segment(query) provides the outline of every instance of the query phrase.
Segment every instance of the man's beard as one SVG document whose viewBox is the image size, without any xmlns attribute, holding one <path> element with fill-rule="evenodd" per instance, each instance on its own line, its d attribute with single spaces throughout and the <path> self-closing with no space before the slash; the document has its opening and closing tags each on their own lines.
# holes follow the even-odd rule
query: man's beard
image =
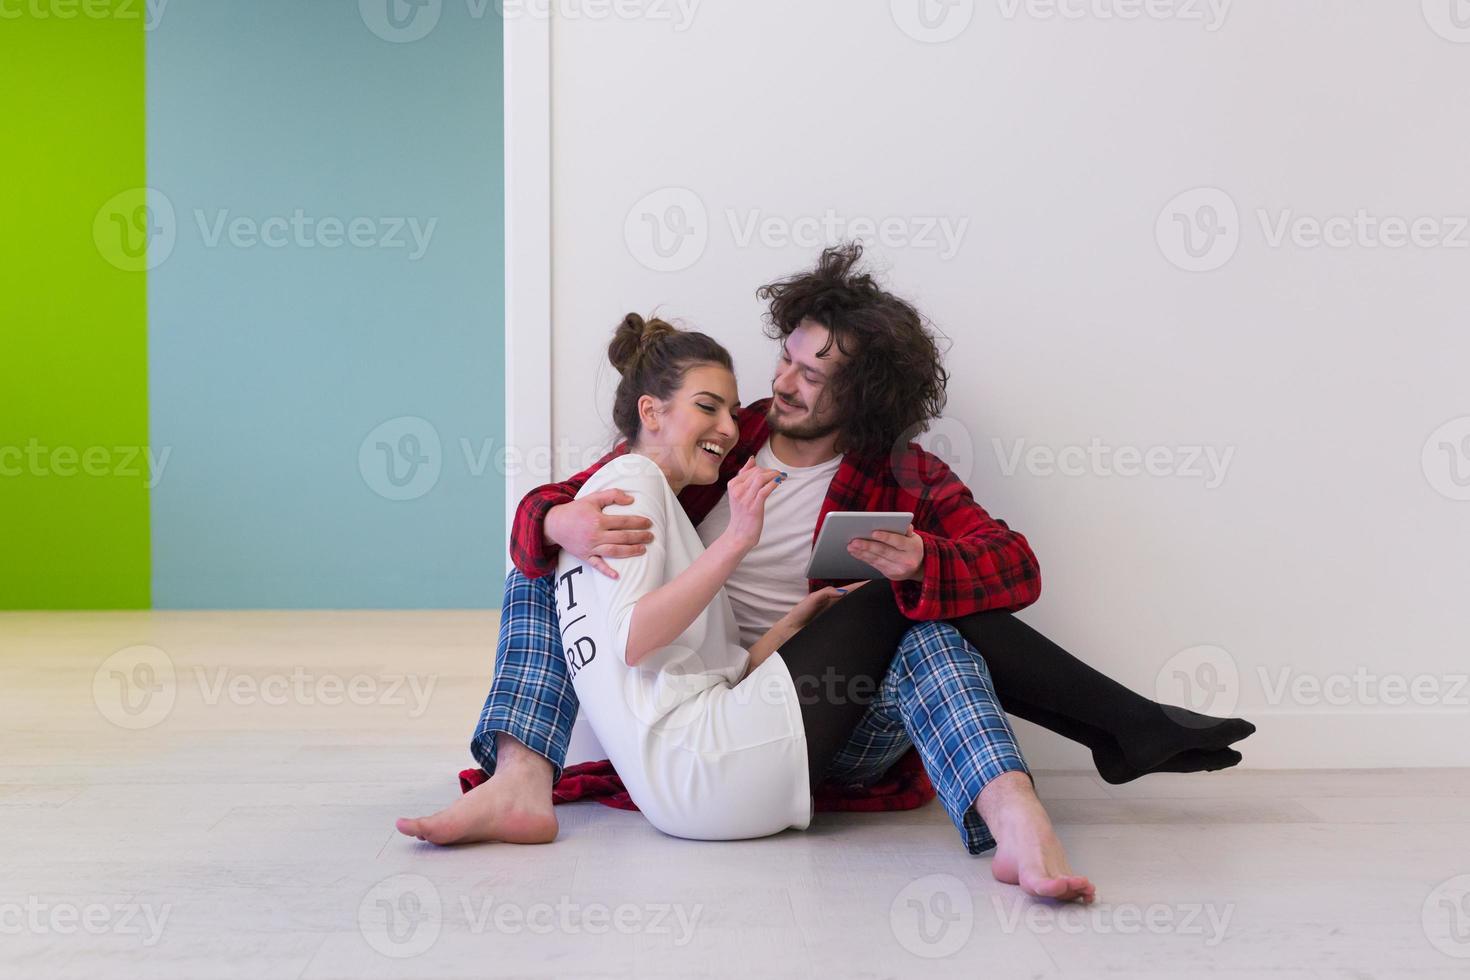
<svg viewBox="0 0 1470 980">
<path fill-rule="evenodd" d="M 806 421 L 798 423 L 787 423 L 777 414 L 776 403 L 774 398 L 767 414 L 767 421 L 772 431 L 795 440 L 812 440 L 824 438 L 837 431 L 841 426 L 835 421 L 825 421 L 809 417 Z"/>
</svg>

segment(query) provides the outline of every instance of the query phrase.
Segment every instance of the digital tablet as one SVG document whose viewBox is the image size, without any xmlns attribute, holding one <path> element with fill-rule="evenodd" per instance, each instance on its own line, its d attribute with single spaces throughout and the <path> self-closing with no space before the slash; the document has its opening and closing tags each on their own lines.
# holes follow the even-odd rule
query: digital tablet
<svg viewBox="0 0 1470 980">
<path fill-rule="evenodd" d="M 904 534 L 913 522 L 913 512 L 833 512 L 828 514 L 819 532 L 806 573 L 806 578 L 840 581 L 866 580 L 885 577 L 875 567 L 850 555 L 847 550 L 848 542 L 859 538 L 871 538 L 875 530 L 884 530 Z"/>
</svg>

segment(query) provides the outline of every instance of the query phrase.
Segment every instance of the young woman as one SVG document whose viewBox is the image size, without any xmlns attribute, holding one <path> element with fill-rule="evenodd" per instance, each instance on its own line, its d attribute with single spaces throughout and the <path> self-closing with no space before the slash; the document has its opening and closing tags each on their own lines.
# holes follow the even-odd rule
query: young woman
<svg viewBox="0 0 1470 980">
<path fill-rule="evenodd" d="M 858 699 L 832 693 L 803 699 L 797 688 L 821 690 L 810 682 L 832 672 L 882 680 L 907 623 L 888 624 L 889 637 L 874 642 L 881 615 L 848 615 L 820 631 L 806 628 L 847 590 L 824 588 L 802 600 L 748 650 L 742 648 L 724 582 L 761 536 L 766 499 L 781 488 L 783 473 L 749 463 L 729 484 L 731 518 L 727 528 L 707 549 L 676 498 L 685 485 L 716 483 L 722 458 L 736 444 L 738 396 L 729 354 L 711 338 L 631 314 L 619 325 L 608 354 L 621 376 L 613 418 L 631 451 L 607 464 L 582 486 L 579 497 L 617 485 L 634 499 L 616 510 L 651 520 L 657 542 L 641 557 L 618 559 L 616 580 L 597 573 L 576 557 L 563 552 L 556 574 L 557 603 L 564 651 L 582 709 L 634 801 L 655 827 L 671 835 L 701 839 L 745 839 L 809 825 L 812 789 L 866 706 Z"/>
</svg>

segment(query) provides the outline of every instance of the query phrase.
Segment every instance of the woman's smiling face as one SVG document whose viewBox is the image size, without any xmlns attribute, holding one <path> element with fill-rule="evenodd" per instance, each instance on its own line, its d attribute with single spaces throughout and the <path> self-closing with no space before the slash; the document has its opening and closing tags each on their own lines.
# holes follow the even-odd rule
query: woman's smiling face
<svg viewBox="0 0 1470 980">
<path fill-rule="evenodd" d="M 737 421 L 738 393 L 734 374 L 723 366 L 705 363 L 692 366 L 686 371 L 680 388 L 663 401 L 645 393 L 639 400 L 640 432 L 635 449 L 659 463 L 677 491 L 687 485 L 707 485 L 716 482 L 723 459 L 736 444 L 739 432 Z"/>
</svg>

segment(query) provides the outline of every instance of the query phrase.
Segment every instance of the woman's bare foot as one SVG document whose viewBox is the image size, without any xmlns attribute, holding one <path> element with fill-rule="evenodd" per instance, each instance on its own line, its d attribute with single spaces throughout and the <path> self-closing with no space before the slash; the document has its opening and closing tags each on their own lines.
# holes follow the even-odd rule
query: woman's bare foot
<svg viewBox="0 0 1470 980">
<path fill-rule="evenodd" d="M 1096 889 L 1086 877 L 1073 873 L 1047 814 L 1036 796 L 1030 780 L 1024 773 L 1009 772 L 991 781 L 982 791 L 976 803 L 977 810 L 998 842 L 991 873 L 999 881 L 1020 886 L 1027 894 L 1064 901 L 1094 902 Z"/>
<path fill-rule="evenodd" d="M 502 733 L 497 743 L 497 769 L 489 780 L 463 795 L 450 806 L 427 817 L 398 819 L 395 826 L 401 833 L 438 845 L 498 841 L 523 844 L 551 843 L 559 831 L 551 794 L 551 767 L 549 762 Z"/>
</svg>

